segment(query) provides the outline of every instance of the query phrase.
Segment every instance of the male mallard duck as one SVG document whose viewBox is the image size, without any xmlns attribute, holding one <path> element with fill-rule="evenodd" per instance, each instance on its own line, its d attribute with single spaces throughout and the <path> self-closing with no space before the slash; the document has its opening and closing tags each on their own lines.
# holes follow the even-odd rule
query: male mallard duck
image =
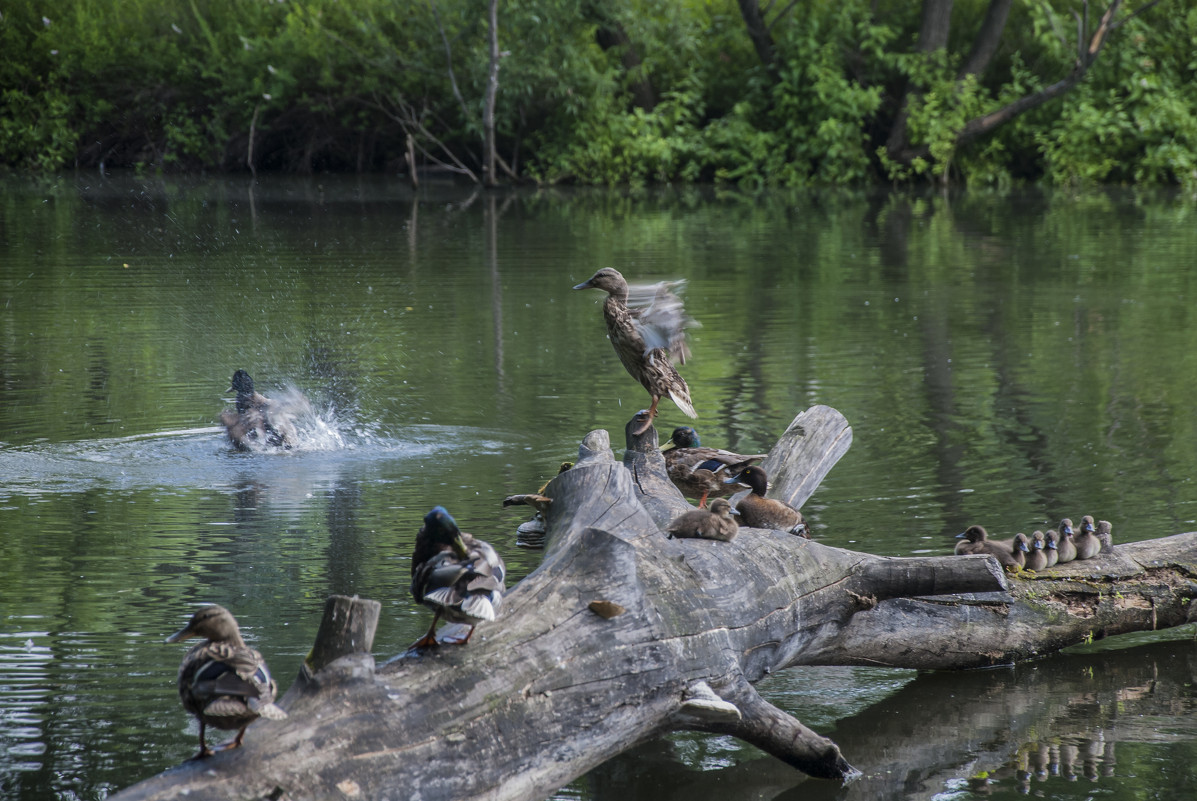
<svg viewBox="0 0 1197 801">
<path fill-rule="evenodd" d="M 748 466 L 765 458 L 765 454 L 743 455 L 720 449 L 701 446 L 698 434 L 691 426 L 674 428 L 669 442 L 662 447 L 668 474 L 674 485 L 688 497 L 700 497 L 699 510 L 704 508 L 708 497 L 730 496 L 741 488 L 724 482 L 724 478 L 738 473 Z"/>
<path fill-rule="evenodd" d="M 1075 543 L 1075 534 L 1073 529 L 1072 522 L 1069 518 L 1065 518 L 1060 521 L 1058 529 L 1058 564 L 1066 563 L 1077 559 L 1077 551 Z"/>
<path fill-rule="evenodd" d="M 236 392 L 235 409 L 225 409 L 221 414 L 221 421 L 225 425 L 230 442 L 239 450 L 249 450 L 255 447 L 271 446 L 289 449 L 296 444 L 297 435 L 291 415 L 280 409 L 275 402 L 255 391 L 253 379 L 244 369 L 238 369 L 233 375 L 229 390 Z"/>
<path fill-rule="evenodd" d="M 778 499 L 772 499 L 765 496 L 768 485 L 768 476 L 761 467 L 753 465 L 743 469 L 737 474 L 725 480 L 727 484 L 746 484 L 751 488 L 751 492 L 739 501 L 737 507 L 743 525 L 756 528 L 776 529 L 810 539 L 809 531 L 801 512 L 787 503 Z"/>
<path fill-rule="evenodd" d="M 1042 571 L 1048 566 L 1049 558 L 1046 548 L 1046 539 L 1043 531 L 1035 530 L 1029 539 L 1029 547 L 1025 557 L 1025 568 L 1034 571 Z"/>
<path fill-rule="evenodd" d="M 1044 534 L 1044 549 L 1047 556 L 1047 567 L 1051 567 L 1057 564 L 1059 555 L 1058 552 L 1058 534 L 1055 530 L 1050 530 Z"/>
<path fill-rule="evenodd" d="M 213 755 L 205 740 L 206 726 L 238 731 L 234 741 L 220 749 L 240 747 L 247 726 L 258 718 L 281 719 L 287 717 L 287 713 L 273 703 L 277 693 L 277 687 L 261 654 L 242 640 L 236 620 L 228 610 L 216 604 L 199 609 L 183 629 L 166 639 L 170 644 L 194 637 L 206 638 L 189 650 L 182 661 L 178 675 L 179 694 L 184 708 L 198 719 L 200 750 L 195 759 Z"/>
<path fill-rule="evenodd" d="M 702 508 L 684 513 L 670 523 L 666 529 L 670 538 L 700 538 L 727 542 L 732 540 L 738 532 L 738 524 L 732 516 L 739 513 L 732 509 L 730 503 L 726 498 L 721 497 L 713 500 L 708 510 Z"/>
<path fill-rule="evenodd" d="M 1101 552 L 1102 544 L 1097 534 L 1093 516 L 1085 515 L 1082 519 L 1079 532 L 1075 537 L 1076 559 L 1081 560 L 1094 558 Z"/>
<path fill-rule="evenodd" d="M 586 281 L 577 285 L 573 289 L 599 289 L 609 293 L 602 306 L 609 338 L 626 370 L 643 385 L 652 397 L 648 420 L 635 434 L 644 433 L 655 417 L 659 400 L 667 395 L 690 418 L 698 417 L 691 402 L 688 386 L 673 365 L 673 358 L 684 364 L 689 355 L 684 328 L 694 323 L 685 315 L 680 299 L 671 289 L 680 282 L 664 282 L 650 286 L 630 288 L 620 272 L 612 268 L 602 268 Z"/>
<path fill-rule="evenodd" d="M 469 625 L 470 629 L 461 643 L 467 643 L 477 623 L 495 620 L 500 607 L 504 590 L 505 563 L 488 543 L 460 530 L 452 516 L 442 506 L 435 506 L 424 518 L 424 523 L 417 535 L 412 561 L 411 593 L 416 601 L 434 610 L 434 617 L 428 632 L 411 647 L 418 648 L 437 645 L 436 626 L 440 618 Z"/>
<path fill-rule="evenodd" d="M 1029 547 L 1025 535 L 1020 533 L 1008 543 L 989 539 L 986 529 L 980 525 L 972 525 L 956 537 L 965 541 L 956 544 L 955 553 L 959 555 L 985 554 L 995 556 L 1003 567 L 1022 567 L 1025 563 L 1025 555 Z"/>
</svg>

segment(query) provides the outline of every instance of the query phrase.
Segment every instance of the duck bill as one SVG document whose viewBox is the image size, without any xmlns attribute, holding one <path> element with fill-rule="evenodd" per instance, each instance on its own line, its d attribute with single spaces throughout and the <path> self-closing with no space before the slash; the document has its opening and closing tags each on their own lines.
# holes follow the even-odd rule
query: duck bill
<svg viewBox="0 0 1197 801">
<path fill-rule="evenodd" d="M 739 474 L 723 480 L 723 484 L 741 484 L 741 474 Z"/>
<path fill-rule="evenodd" d="M 593 285 L 590 279 L 586 281 L 578 284 L 572 287 L 572 289 L 577 290 L 581 290 L 586 289 L 593 288 Z"/>
<path fill-rule="evenodd" d="M 660 446 L 659 450 L 663 452 L 677 447 L 676 443 L 670 441 L 665 444 Z"/>
<path fill-rule="evenodd" d="M 165 641 L 167 643 L 176 643 L 190 638 L 196 636 L 194 632 L 190 630 L 190 626 L 189 626 L 169 636 Z"/>
<path fill-rule="evenodd" d="M 462 559 L 466 559 L 468 556 L 468 551 L 460 534 L 457 534 L 453 539 L 451 546 L 456 556 Z"/>
</svg>

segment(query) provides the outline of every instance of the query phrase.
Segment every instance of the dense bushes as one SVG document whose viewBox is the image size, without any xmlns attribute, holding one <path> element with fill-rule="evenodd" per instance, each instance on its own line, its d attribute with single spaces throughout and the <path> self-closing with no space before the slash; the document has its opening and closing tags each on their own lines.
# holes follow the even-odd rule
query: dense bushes
<svg viewBox="0 0 1197 801">
<path fill-rule="evenodd" d="M 962 0 L 954 5 L 951 46 L 927 58 L 913 50 L 920 15 L 916 3 L 810 0 L 772 24 L 777 60 L 766 68 L 754 50 L 736 3 L 726 0 L 505 0 L 500 5 L 501 72 L 496 124 L 500 154 L 512 171 L 541 180 L 613 184 L 667 181 L 719 181 L 754 186 L 938 178 L 997 184 L 1018 180 L 1197 183 L 1197 12 L 1171 0 L 1121 27 L 1085 80 L 1068 94 L 1006 124 L 994 134 L 959 148 L 954 135 L 965 121 L 1057 80 L 1071 68 L 1077 50 L 1069 0 L 1015 4 L 996 60 L 978 79 L 958 80 L 956 72 L 988 0 Z M 0 163 L 23 169 L 133 165 L 165 169 L 402 170 L 408 134 L 423 165 L 480 172 L 487 29 L 482 4 L 465 0 L 402 3 L 386 0 L 11 0 L 0 22 Z M 928 157 L 897 164 L 883 155 L 882 148 L 907 86 L 920 87 L 907 103 L 909 139 L 929 146 Z M 639 60 L 629 64 L 620 48 L 600 49 L 594 32 L 601 25 L 621 28 Z M 659 101 L 649 110 L 630 102 L 633 83 L 651 84 Z"/>
</svg>

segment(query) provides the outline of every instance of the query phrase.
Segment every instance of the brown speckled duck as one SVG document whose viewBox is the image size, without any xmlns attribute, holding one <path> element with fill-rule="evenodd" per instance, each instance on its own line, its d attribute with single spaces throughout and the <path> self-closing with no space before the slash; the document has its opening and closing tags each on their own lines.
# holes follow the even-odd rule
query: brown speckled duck
<svg viewBox="0 0 1197 801">
<path fill-rule="evenodd" d="M 225 425 L 229 441 L 239 450 L 270 447 L 289 449 L 296 445 L 297 435 L 291 415 L 283 411 L 270 399 L 255 391 L 253 379 L 244 369 L 238 369 L 233 375 L 229 390 L 236 392 L 235 407 L 221 412 L 221 421 Z"/>
<path fill-rule="evenodd" d="M 608 293 L 603 305 L 603 312 L 609 338 L 624 367 L 649 392 L 651 399 L 648 420 L 636 433 L 643 433 L 651 425 L 661 398 L 668 396 L 688 417 L 697 418 L 686 383 L 674 366 L 673 359 L 683 364 L 689 355 L 684 329 L 693 323 L 685 314 L 680 300 L 671 288 L 678 284 L 665 282 L 647 287 L 630 287 L 620 272 L 612 268 L 602 268 L 586 281 L 576 285 L 572 289 L 599 289 Z"/>
<path fill-rule="evenodd" d="M 768 475 L 761 467 L 753 465 L 742 470 L 737 474 L 724 481 L 729 484 L 745 484 L 751 488 L 751 492 L 739 501 L 736 508 L 739 513 L 742 525 L 750 527 L 780 530 L 810 539 L 809 531 L 803 516 L 800 511 L 783 501 L 766 497 L 768 482 Z"/>
<path fill-rule="evenodd" d="M 738 533 L 738 524 L 732 515 L 739 514 L 732 509 L 730 503 L 726 498 L 721 497 L 713 500 L 709 509 L 698 509 L 684 513 L 670 523 L 666 529 L 670 538 L 694 538 L 716 540 L 726 542 L 731 541 Z"/>
<path fill-rule="evenodd" d="M 469 624 L 470 629 L 460 643 L 467 643 L 477 624 L 495 619 L 501 606 L 504 590 L 505 564 L 490 544 L 460 530 L 452 516 L 442 506 L 435 506 L 424 518 L 424 523 L 417 535 L 412 561 L 411 592 L 415 601 L 434 610 L 434 617 L 428 632 L 411 647 L 418 648 L 438 645 L 436 626 L 441 618 L 457 623 Z"/>
<path fill-rule="evenodd" d="M 669 443 L 662 447 L 668 474 L 674 485 L 688 497 L 699 497 L 699 510 L 704 508 L 709 497 L 727 497 L 742 489 L 742 485 L 728 484 L 724 481 L 728 476 L 736 475 L 746 467 L 765 458 L 765 454 L 745 455 L 715 448 L 702 446 L 697 431 L 688 425 L 673 429 Z"/>
<path fill-rule="evenodd" d="M 210 757 L 214 752 L 205 743 L 206 726 L 238 731 L 234 740 L 219 750 L 240 747 L 246 728 L 260 717 L 278 719 L 287 718 L 287 713 L 273 703 L 277 693 L 277 687 L 261 654 L 242 640 L 236 620 L 228 610 L 216 604 L 199 609 L 184 628 L 167 639 L 170 644 L 194 637 L 206 638 L 188 650 L 177 673 L 179 694 L 184 708 L 199 720 L 200 751 L 194 758 Z"/>
</svg>

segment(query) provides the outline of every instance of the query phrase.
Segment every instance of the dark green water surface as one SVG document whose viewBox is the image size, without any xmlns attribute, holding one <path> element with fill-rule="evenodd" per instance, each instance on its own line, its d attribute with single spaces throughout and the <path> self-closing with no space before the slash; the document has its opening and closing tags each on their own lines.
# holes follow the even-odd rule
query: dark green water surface
<svg viewBox="0 0 1197 801">
<path fill-rule="evenodd" d="M 854 426 L 854 445 L 804 509 L 820 542 L 886 555 L 946 554 L 970 522 L 1005 536 L 1088 513 L 1112 521 L 1117 541 L 1154 538 L 1197 528 L 1197 205 L 1172 195 L 992 195 L 812 194 L 750 198 L 687 190 L 635 196 L 612 192 L 477 193 L 433 187 L 414 198 L 399 182 L 339 178 L 159 181 L 91 175 L 0 184 L 0 798 L 95 800 L 194 754 L 197 728 L 178 704 L 174 676 L 184 648 L 162 643 L 202 601 L 228 605 L 286 688 L 312 643 L 325 597 L 353 592 L 384 604 L 375 650 L 381 660 L 404 649 L 431 619 L 408 595 L 411 549 L 421 516 L 436 503 L 502 550 L 515 581 L 536 568 L 540 554 L 514 547 L 514 529 L 528 514 L 500 508 L 504 495 L 535 490 L 595 427 L 619 433 L 648 397 L 620 366 L 603 332 L 598 293 L 569 289 L 605 265 L 636 279 L 687 278 L 687 310 L 699 321 L 686 367 L 705 445 L 765 452 L 797 413 L 816 402 L 838 407 Z M 560 790 L 561 799 L 1012 799 L 1027 791 L 1052 799 L 1197 798 L 1196 648 L 1188 627 L 1005 669 L 954 674 L 855 668 L 787 670 L 761 684 L 766 697 L 835 739 L 865 778 L 846 787 L 808 780 L 733 739 L 683 735 L 642 746 Z M 216 424 L 234 368 L 249 369 L 266 395 L 301 390 L 314 404 L 298 449 L 280 454 L 233 453 Z M 685 420 L 666 400 L 658 426 L 666 431 Z"/>
</svg>

